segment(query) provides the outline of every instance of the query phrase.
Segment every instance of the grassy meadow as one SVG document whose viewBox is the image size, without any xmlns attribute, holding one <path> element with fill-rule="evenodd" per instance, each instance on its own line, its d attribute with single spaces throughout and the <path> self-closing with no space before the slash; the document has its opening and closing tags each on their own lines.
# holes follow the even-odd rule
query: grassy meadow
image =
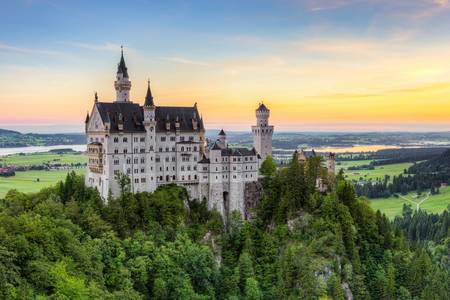
<svg viewBox="0 0 450 300">
<path fill-rule="evenodd" d="M 64 179 L 68 172 L 72 170 L 50 170 L 48 171 L 44 170 L 34 171 L 30 171 L 16 172 L 16 175 L 12 177 L 0 177 L 0 197 L 4 197 L 9 190 L 13 189 L 17 189 L 18 191 L 26 193 L 31 192 L 36 192 L 43 188 L 53 185 L 60 181 Z M 85 174 L 85 168 L 80 169 L 74 169 L 75 172 L 79 174 Z"/>
<path fill-rule="evenodd" d="M 399 198 L 393 196 L 388 198 L 371 199 L 370 201 L 371 205 L 375 210 L 379 210 L 387 215 L 386 216 L 392 219 L 397 215 L 401 215 L 404 202 L 411 205 L 413 209 L 416 209 L 416 205 L 413 203 L 411 201 L 416 203 L 422 201 L 426 196 L 425 192 L 421 197 L 414 199 L 415 193 L 413 192 L 403 197 L 412 200 L 408 201 L 403 198 L 399 197 Z M 450 186 L 440 188 L 440 193 L 436 195 L 430 195 L 428 199 L 423 202 L 420 206 L 420 208 L 428 212 L 434 213 L 438 213 L 442 211 L 450 205 Z"/>
<path fill-rule="evenodd" d="M 36 192 L 43 188 L 53 185 L 64 179 L 67 173 L 72 170 L 63 169 L 65 170 L 42 170 L 16 171 L 16 175 L 11 177 L 0 177 L 0 197 L 5 196 L 8 191 L 12 189 L 17 189 L 18 191 L 26 193 L 31 192 Z M 48 152 L 44 153 L 17 154 L 0 157 L 0 165 L 9 165 L 24 166 L 41 165 L 47 163 L 74 164 L 83 164 L 87 162 L 87 156 L 81 153 L 65 153 L 61 154 L 55 153 Z M 85 174 L 85 167 L 73 170 L 79 174 Z"/>
<path fill-rule="evenodd" d="M 357 180 L 361 179 L 366 180 L 373 179 L 371 180 L 379 179 L 383 179 L 388 174 L 391 178 L 395 175 L 399 175 L 406 169 L 413 165 L 413 163 L 402 163 L 376 166 L 374 170 L 348 170 L 348 167 L 352 166 L 365 165 L 369 164 L 372 161 L 368 160 L 359 160 L 355 161 L 347 161 L 341 162 L 341 164 L 336 166 L 336 170 L 344 169 L 347 180 Z"/>
<path fill-rule="evenodd" d="M 87 163 L 87 156 L 81 153 L 68 153 L 60 154 L 47 152 L 45 153 L 17 154 L 13 155 L 9 155 L 4 157 L 0 157 L 0 165 L 2 164 L 22 166 L 36 165 L 40 165 L 46 163 L 55 163 L 68 164 Z"/>
</svg>

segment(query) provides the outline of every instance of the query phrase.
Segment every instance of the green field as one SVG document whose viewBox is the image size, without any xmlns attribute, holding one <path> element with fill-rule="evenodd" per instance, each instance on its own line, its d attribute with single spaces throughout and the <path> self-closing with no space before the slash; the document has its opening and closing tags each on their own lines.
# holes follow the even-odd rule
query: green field
<svg viewBox="0 0 450 300">
<path fill-rule="evenodd" d="M 391 219 L 397 215 L 401 215 L 404 202 L 405 203 L 410 204 L 414 210 L 416 209 L 416 205 L 402 198 L 397 198 L 392 196 L 388 198 L 372 199 L 370 201 L 371 205 L 375 210 L 379 210 L 387 215 Z M 420 208 L 428 212 L 437 213 L 441 212 L 450 205 L 450 187 L 444 187 L 440 189 L 440 193 L 436 195 L 430 195 L 428 199 L 423 202 L 420 206 Z M 419 202 L 427 196 L 424 193 L 420 198 L 414 199 L 415 192 L 413 192 L 403 197 L 411 200 L 415 202 Z"/>
<path fill-rule="evenodd" d="M 36 192 L 45 187 L 53 185 L 61 180 L 63 180 L 67 174 L 71 170 L 55 170 L 47 171 L 32 171 L 16 172 L 16 175 L 12 177 L 0 177 L 0 197 L 4 197 L 7 192 L 11 189 L 17 189 L 18 191 L 26 193 L 31 192 Z M 85 174 L 85 168 L 84 168 L 74 170 L 79 174 Z"/>
<path fill-rule="evenodd" d="M 15 165 L 19 166 L 40 165 L 46 163 L 50 163 L 73 164 L 81 163 L 83 164 L 87 162 L 87 156 L 81 153 L 68 153 L 60 154 L 52 153 L 46 152 L 48 153 L 40 153 L 24 154 L 22 155 L 18 154 L 6 156 L 0 158 L 0 164 Z"/>
<path fill-rule="evenodd" d="M 401 174 L 406 169 L 413 165 L 413 163 L 402 163 L 376 166 L 374 170 L 348 170 L 348 167 L 352 166 L 365 165 L 370 163 L 370 160 L 359 160 L 357 161 L 347 161 L 341 162 L 341 165 L 337 165 L 336 168 L 338 170 L 342 168 L 345 170 L 346 179 L 353 180 L 358 180 L 362 178 L 363 180 L 367 180 L 371 179 L 374 180 L 378 178 L 383 179 L 388 174 L 391 178 L 395 175 Z"/>
</svg>

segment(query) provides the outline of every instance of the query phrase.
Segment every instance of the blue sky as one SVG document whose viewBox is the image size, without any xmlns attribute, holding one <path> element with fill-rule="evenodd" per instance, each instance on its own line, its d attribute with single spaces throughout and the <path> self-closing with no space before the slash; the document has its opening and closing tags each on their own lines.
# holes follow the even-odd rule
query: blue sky
<svg viewBox="0 0 450 300">
<path fill-rule="evenodd" d="M 4 92 L 0 99 L 4 112 L 0 127 L 61 128 L 68 131 L 83 130 L 80 121 L 91 107 L 93 91 L 98 91 L 102 101 L 114 100 L 113 80 L 120 49 L 123 43 L 133 85 L 132 94 L 136 102 L 142 101 L 147 78 L 151 79 L 157 104 L 188 105 L 198 102 L 209 126 L 246 130 L 254 120 L 253 111 L 258 101 L 264 100 L 272 109 L 273 123 L 283 130 L 373 130 L 380 127 L 384 130 L 450 130 L 450 118 L 443 112 L 450 107 L 447 95 L 450 90 L 450 17 L 450 6 L 447 0 L 388 0 L 222 1 L 93 1 L 29 0 L 25 1 L 4 1 L 0 15 L 4 28 L 0 33 L 0 86 Z"/>
</svg>

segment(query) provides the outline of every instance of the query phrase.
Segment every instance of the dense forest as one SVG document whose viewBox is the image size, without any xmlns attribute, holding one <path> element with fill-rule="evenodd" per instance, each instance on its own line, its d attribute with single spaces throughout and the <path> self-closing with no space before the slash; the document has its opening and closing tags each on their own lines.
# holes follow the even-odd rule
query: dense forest
<svg viewBox="0 0 450 300">
<path fill-rule="evenodd" d="M 12 190 L 0 202 L 0 299 L 275 299 L 344 299 L 351 295 L 356 299 L 450 299 L 450 277 L 448 265 L 449 237 L 449 217 L 447 212 L 440 216 L 414 213 L 406 206 L 403 217 L 391 222 L 382 214 L 371 209 L 367 200 L 357 198 L 353 186 L 340 175 L 327 181 L 330 191 L 325 196 L 316 192 L 315 181 L 320 171 L 320 158 L 310 159 L 306 165 L 299 163 L 295 158 L 287 168 L 277 169 L 270 158 L 263 163 L 261 170 L 264 192 L 251 220 L 243 220 L 238 213 L 232 212 L 225 224 L 217 212 L 208 210 L 206 203 L 190 199 L 183 188 L 173 185 L 160 187 L 153 193 L 130 193 L 129 178 L 119 175 L 121 193 L 117 199 L 110 198 L 105 205 L 96 190 L 85 187 L 83 178 L 71 172 L 64 182 L 35 194 L 25 194 Z"/>
<path fill-rule="evenodd" d="M 370 198 L 388 197 L 397 193 L 404 194 L 413 191 L 420 193 L 430 189 L 432 194 L 439 193 L 439 189 L 441 185 L 450 183 L 450 150 L 447 150 L 438 156 L 422 162 L 417 163 L 405 170 L 403 174 L 391 178 L 387 176 L 382 180 L 377 180 L 373 182 L 360 183 L 355 185 L 356 190 L 358 195 L 366 196 Z"/>
</svg>

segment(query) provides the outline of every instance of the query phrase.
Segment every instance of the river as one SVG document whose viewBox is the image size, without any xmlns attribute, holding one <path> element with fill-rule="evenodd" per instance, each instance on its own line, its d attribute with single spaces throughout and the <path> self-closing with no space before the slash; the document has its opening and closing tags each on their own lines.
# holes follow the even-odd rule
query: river
<svg viewBox="0 0 450 300">
<path fill-rule="evenodd" d="M 75 151 L 86 151 L 86 146 L 85 144 L 83 145 L 65 145 L 43 146 L 36 146 L 22 147 L 4 148 L 0 148 L 0 156 L 4 156 L 13 154 L 26 153 L 32 153 L 47 152 L 51 150 L 64 149 L 72 149 Z"/>
</svg>

